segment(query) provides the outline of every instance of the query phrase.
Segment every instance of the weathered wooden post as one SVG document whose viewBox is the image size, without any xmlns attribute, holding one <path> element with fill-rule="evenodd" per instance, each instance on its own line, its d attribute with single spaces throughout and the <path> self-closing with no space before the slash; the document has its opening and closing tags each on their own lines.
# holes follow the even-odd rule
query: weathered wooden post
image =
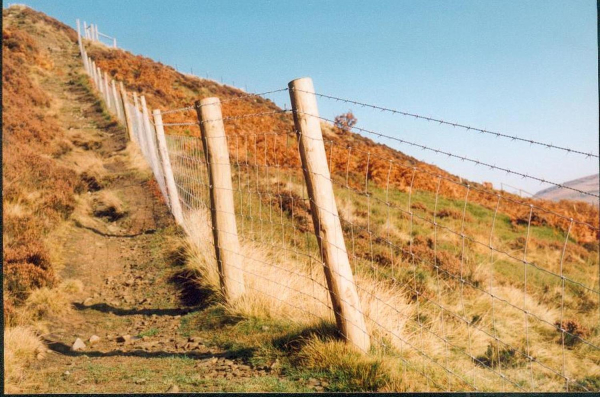
<svg viewBox="0 0 600 397">
<path fill-rule="evenodd" d="M 98 89 L 98 85 L 97 74 L 96 68 L 95 61 L 91 61 L 91 73 L 92 79 L 96 89 Z"/>
<path fill-rule="evenodd" d="M 106 106 L 108 111 L 114 113 L 114 110 L 112 104 L 110 87 L 109 86 L 109 80 L 107 72 L 105 70 L 104 75 L 104 82 L 105 96 Z"/>
<path fill-rule="evenodd" d="M 215 249 L 222 291 L 229 302 L 241 296 L 245 291 L 243 271 L 242 272 L 243 260 L 240 251 L 235 214 L 233 191 L 227 139 L 225 133 L 222 117 L 220 100 L 213 97 L 194 102 L 200 124 L 201 136 L 206 156 L 209 179 L 212 225 Z"/>
<path fill-rule="evenodd" d="M 82 48 L 81 31 L 80 20 L 78 19 L 76 19 L 77 30 L 78 44 L 79 48 L 80 46 L 80 52 Z"/>
<path fill-rule="evenodd" d="M 155 144 L 155 140 L 152 126 L 150 122 L 150 119 L 145 97 L 141 96 L 142 111 L 144 123 L 144 128 L 146 135 L 146 142 L 148 150 L 151 167 L 155 175 L 157 183 L 161 177 L 160 168 L 158 157 L 157 149 Z M 169 201 L 167 197 L 165 197 L 165 201 Z M 164 183 L 164 175 L 163 178 Z"/>
<path fill-rule="evenodd" d="M 104 90 L 102 74 L 100 69 L 97 65 L 96 68 L 96 72 L 98 79 L 98 88 L 99 92 L 103 95 L 102 96 L 104 95 L 103 89 Z"/>
<path fill-rule="evenodd" d="M 134 101 L 134 106 L 136 126 L 136 130 L 137 134 L 138 144 L 144 156 L 146 161 L 148 162 L 147 151 L 146 153 L 147 146 L 145 140 L 144 128 L 141 111 L 138 109 L 140 108 L 139 104 L 139 100 L 136 92 L 133 93 Z"/>
<path fill-rule="evenodd" d="M 94 33 L 95 41 L 98 42 L 99 42 L 99 32 L 97 24 L 94 24 L 94 29 L 95 35 Z"/>
<path fill-rule="evenodd" d="M 334 195 L 321 128 L 316 98 L 311 78 L 302 78 L 289 82 L 289 88 L 295 126 L 297 132 L 302 166 L 310 201 L 311 212 L 316 236 L 324 262 L 324 269 L 338 328 L 347 341 L 355 345 L 364 352 L 369 352 L 370 341 L 349 260 Z"/>
<path fill-rule="evenodd" d="M 125 89 L 122 81 L 119 81 L 120 91 L 123 108 L 124 115 L 127 128 L 128 138 L 132 142 L 134 135 L 133 131 L 132 116 L 130 113 L 128 95 Z"/>
<path fill-rule="evenodd" d="M 157 140 L 160 153 L 163 171 L 167 187 L 168 194 L 170 201 L 171 210 L 178 224 L 183 226 L 183 214 L 181 205 L 179 201 L 179 197 L 176 184 L 173 173 L 168 151 L 164 130 L 161 111 L 158 108 L 153 111 Z"/>
<path fill-rule="evenodd" d="M 118 100 L 118 95 L 115 82 L 113 78 L 111 81 L 112 95 L 112 99 L 117 117 L 122 123 L 123 121 L 123 117 L 119 99 Z"/>
</svg>

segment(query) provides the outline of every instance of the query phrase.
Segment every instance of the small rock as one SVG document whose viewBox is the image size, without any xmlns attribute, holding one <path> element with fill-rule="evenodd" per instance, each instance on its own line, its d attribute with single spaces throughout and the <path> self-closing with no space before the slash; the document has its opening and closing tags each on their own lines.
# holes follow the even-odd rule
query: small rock
<svg viewBox="0 0 600 397">
<path fill-rule="evenodd" d="M 38 361 L 39 360 L 43 360 L 45 357 L 46 356 L 42 353 L 38 353 L 36 357 Z"/>
<path fill-rule="evenodd" d="M 72 351 L 80 351 L 85 349 L 86 347 L 85 343 L 79 338 L 77 338 L 71 348 Z"/>
<path fill-rule="evenodd" d="M 89 343 L 92 344 L 98 343 L 101 339 L 100 337 L 96 335 L 92 335 L 89 340 Z"/>
<path fill-rule="evenodd" d="M 170 393 L 179 393 L 180 391 L 179 387 L 177 385 L 173 385 L 169 387 L 169 389 L 165 392 Z"/>
<path fill-rule="evenodd" d="M 144 384 L 146 381 L 146 379 L 142 378 L 140 379 L 135 380 L 135 383 L 138 384 Z"/>
<path fill-rule="evenodd" d="M 117 338 L 116 341 L 120 343 L 124 343 L 130 341 L 132 337 L 129 335 L 122 335 Z"/>
<path fill-rule="evenodd" d="M 87 298 L 83 301 L 83 305 L 87 307 L 91 306 L 93 303 L 93 298 L 89 297 Z"/>
<path fill-rule="evenodd" d="M 71 375 L 70 370 L 69 372 L 68 370 L 64 372 L 63 375 L 68 376 L 70 376 Z"/>
</svg>

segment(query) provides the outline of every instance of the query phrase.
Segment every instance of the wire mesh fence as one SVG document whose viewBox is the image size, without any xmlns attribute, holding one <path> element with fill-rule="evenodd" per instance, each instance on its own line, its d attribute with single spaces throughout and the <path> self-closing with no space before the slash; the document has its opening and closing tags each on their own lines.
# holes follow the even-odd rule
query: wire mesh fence
<svg viewBox="0 0 600 397">
<path fill-rule="evenodd" d="M 336 322 L 346 340 L 338 319 L 344 315 L 336 301 L 353 306 L 364 319 L 371 346 L 366 353 L 393 362 L 408 390 L 597 391 L 599 387 L 589 380 L 600 374 L 600 266 L 598 258 L 598 225 L 587 216 L 573 216 L 543 202 L 500 192 L 481 184 L 466 182 L 438 169 L 380 148 L 384 146 L 348 137 L 351 131 L 331 126 L 331 120 L 294 108 L 290 111 L 275 108 L 251 112 L 236 104 L 263 101 L 262 96 L 287 89 L 223 100 L 221 106 L 224 115 L 216 120 L 198 120 L 199 106 L 165 110 L 152 122 L 144 99 L 117 89 L 93 65 L 82 46 L 84 64 L 109 110 L 123 122 L 151 168 L 166 203 L 173 209 L 174 196 L 182 209 L 181 224 L 196 247 L 207 277 L 215 286 L 226 276 L 215 252 L 226 247 L 218 246 L 214 215 L 217 209 L 211 196 L 219 189 L 233 196 L 234 208 L 227 213 L 236 220 L 234 233 L 239 242 L 236 282 L 246 288 L 242 304 L 265 308 L 272 315 L 310 326 Z M 324 135 L 316 139 L 326 152 L 328 172 L 316 174 L 303 162 L 301 139 L 314 139 L 295 129 L 292 118 L 300 114 L 319 119 Z M 349 258 L 352 278 L 332 268 L 325 257 L 317 213 L 330 214 L 340 223 L 343 239 L 336 249 Z M 336 201 L 319 207 L 306 186 L 310 177 L 330 182 Z M 214 162 L 207 152 L 207 139 L 220 139 L 227 143 L 228 159 Z M 231 170 L 231 188 L 224 188 L 211 181 L 211 167 L 226 166 Z M 333 289 L 337 280 L 355 283 L 359 304 Z M 202 134 L 202 123 L 222 122 L 224 134 L 208 138 Z M 537 142 L 541 146 L 597 158 L 597 155 Z M 164 129 L 166 152 L 159 150 L 158 130 Z M 377 137 L 396 139 L 370 130 L 358 128 Z M 172 177 L 176 190 L 168 189 L 168 177 Z M 341 99 L 316 93 L 321 99 Z M 344 318 L 360 330 L 352 318 Z"/>
</svg>

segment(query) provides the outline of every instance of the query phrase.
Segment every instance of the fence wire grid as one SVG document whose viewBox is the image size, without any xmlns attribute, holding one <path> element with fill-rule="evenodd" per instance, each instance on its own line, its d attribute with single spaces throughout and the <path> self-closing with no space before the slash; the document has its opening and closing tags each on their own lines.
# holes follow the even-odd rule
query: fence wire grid
<svg viewBox="0 0 600 397">
<path fill-rule="evenodd" d="M 359 145 L 350 145 L 339 135 L 324 134 L 322 142 L 328 156 L 329 175 L 314 175 L 332 182 L 336 199 L 335 206 L 317 210 L 332 213 L 341 223 L 345 246 L 337 247 L 349 257 L 371 346 L 369 353 L 395 362 L 407 390 L 426 391 L 597 391 L 600 368 L 600 267 L 598 259 L 598 225 L 566 216 L 541 204 L 463 181 Z M 231 171 L 237 230 L 243 264 L 239 269 L 248 298 L 269 308 L 270 313 L 310 326 L 336 321 L 325 272 L 326 265 L 315 234 L 309 198 L 299 148 L 300 132 L 294 129 L 290 110 L 224 115 L 227 146 Z M 169 191 L 164 156 L 159 149 L 156 120 L 152 121 L 144 97 L 131 95 L 99 69 L 79 44 L 84 66 L 108 110 L 124 125 L 150 167 L 167 205 L 172 209 L 175 195 L 182 210 L 182 226 L 196 247 L 198 259 L 206 265 L 207 276 L 218 284 L 219 270 L 216 263 L 211 216 L 211 188 L 209 173 L 211 165 L 200 132 L 201 125 L 191 107 L 162 110 L 166 147 L 176 191 Z M 270 131 L 241 131 L 230 123 L 286 116 L 290 128 Z M 287 89 L 226 99 L 221 102 L 250 100 Z M 344 101 L 410 116 L 420 116 L 348 100 Z M 598 156 L 539 142 L 547 148 Z M 168 121 L 175 114 L 187 114 L 188 120 Z M 582 245 L 574 236 L 596 236 Z M 321 100 L 343 100 L 332 96 L 316 93 Z M 366 129 L 356 129 L 382 138 L 392 138 Z M 449 123 L 482 132 L 476 128 Z"/>
</svg>

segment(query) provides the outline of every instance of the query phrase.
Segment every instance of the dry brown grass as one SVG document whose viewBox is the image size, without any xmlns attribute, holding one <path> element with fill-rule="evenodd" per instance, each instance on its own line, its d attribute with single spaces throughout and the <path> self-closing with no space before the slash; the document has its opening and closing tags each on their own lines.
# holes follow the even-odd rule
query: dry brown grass
<svg viewBox="0 0 600 397">
<path fill-rule="evenodd" d="M 19 393 L 24 380 L 24 369 L 28 366 L 36 359 L 36 356 L 46 350 L 42 342 L 32 329 L 27 327 L 18 326 L 4 329 L 4 367 L 5 371 L 4 380 L 5 392 L 10 393 Z"/>
</svg>

